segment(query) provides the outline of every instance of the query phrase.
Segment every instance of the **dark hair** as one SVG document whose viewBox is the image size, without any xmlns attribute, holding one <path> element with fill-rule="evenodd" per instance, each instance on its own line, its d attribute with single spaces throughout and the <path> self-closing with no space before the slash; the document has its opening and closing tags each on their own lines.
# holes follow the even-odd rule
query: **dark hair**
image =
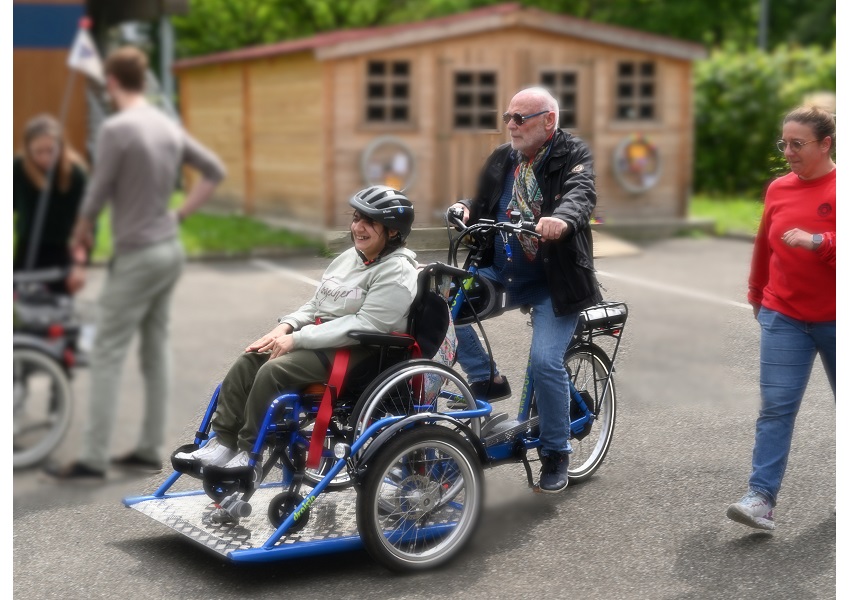
<svg viewBox="0 0 850 600">
<path fill-rule="evenodd" d="M 397 230 L 397 235 L 390 237 L 389 234 L 391 228 L 382 224 L 384 228 L 383 233 L 387 238 L 384 247 L 379 255 L 382 256 L 389 254 L 401 247 L 407 247 L 406 238 Z M 378 222 L 366 215 L 361 214 L 361 218 L 365 218 L 374 223 Z M 350 238 L 353 243 L 354 240 L 354 236 L 353 232 L 350 232 Z M 361 211 L 355 210 L 355 214 Z"/>
<path fill-rule="evenodd" d="M 104 68 L 105 74 L 110 75 L 116 79 L 119 84 L 124 90 L 132 92 L 143 92 L 145 85 L 145 77 L 148 65 L 148 60 L 144 52 L 133 46 L 124 46 L 114 51 L 107 57 Z"/>
<path fill-rule="evenodd" d="M 828 136 L 831 140 L 831 151 L 835 150 L 835 133 L 836 129 L 835 120 L 835 115 L 821 107 L 814 105 L 804 105 L 794 109 L 784 117 L 783 124 L 790 122 L 796 122 L 810 126 L 815 136 L 818 140 L 822 140 Z"/>
</svg>

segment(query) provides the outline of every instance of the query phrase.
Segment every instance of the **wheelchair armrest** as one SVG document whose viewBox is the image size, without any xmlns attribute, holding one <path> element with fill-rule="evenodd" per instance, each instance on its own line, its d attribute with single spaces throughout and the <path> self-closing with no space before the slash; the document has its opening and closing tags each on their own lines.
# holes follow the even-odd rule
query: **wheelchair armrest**
<svg viewBox="0 0 850 600">
<path fill-rule="evenodd" d="M 362 331 L 353 331 L 348 333 L 349 337 L 358 341 L 361 345 L 385 347 L 406 348 L 413 346 L 416 342 L 414 338 L 406 334 L 386 334 Z"/>
</svg>

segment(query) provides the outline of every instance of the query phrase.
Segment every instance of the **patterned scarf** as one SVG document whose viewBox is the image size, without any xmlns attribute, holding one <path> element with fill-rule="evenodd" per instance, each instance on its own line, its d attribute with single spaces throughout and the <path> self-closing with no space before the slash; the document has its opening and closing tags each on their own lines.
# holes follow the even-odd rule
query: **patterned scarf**
<svg viewBox="0 0 850 600">
<path fill-rule="evenodd" d="M 519 152 L 519 162 L 515 170 L 512 196 L 508 206 L 508 212 L 519 209 L 525 221 L 536 221 L 540 214 L 542 202 L 542 193 L 534 172 L 547 155 L 550 144 L 546 142 L 537 152 L 532 162 L 524 153 Z M 535 260 L 538 248 L 538 239 L 530 236 L 518 236 L 526 257 L 530 260 Z"/>
</svg>

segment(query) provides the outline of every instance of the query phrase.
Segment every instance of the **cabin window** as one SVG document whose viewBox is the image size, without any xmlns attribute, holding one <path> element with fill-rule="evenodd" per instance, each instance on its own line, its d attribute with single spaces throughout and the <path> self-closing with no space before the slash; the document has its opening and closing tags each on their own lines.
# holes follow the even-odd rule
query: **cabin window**
<svg viewBox="0 0 850 600">
<path fill-rule="evenodd" d="M 577 86 L 578 76 L 575 71 L 543 70 L 540 79 L 541 86 L 549 90 L 559 103 L 559 129 L 575 129 L 577 125 Z"/>
<path fill-rule="evenodd" d="M 365 117 L 366 123 L 383 124 L 407 124 L 411 121 L 410 98 L 410 76 L 411 70 L 409 61 L 378 61 L 372 60 L 367 63 Z"/>
<path fill-rule="evenodd" d="M 653 61 L 620 61 L 617 66 L 616 91 L 616 118 L 620 120 L 650 120 L 656 118 L 656 99 L 657 95 L 656 66 Z"/>
<path fill-rule="evenodd" d="M 457 71 L 454 77 L 454 128 L 461 130 L 498 130 L 497 83 L 497 75 L 495 71 Z"/>
</svg>

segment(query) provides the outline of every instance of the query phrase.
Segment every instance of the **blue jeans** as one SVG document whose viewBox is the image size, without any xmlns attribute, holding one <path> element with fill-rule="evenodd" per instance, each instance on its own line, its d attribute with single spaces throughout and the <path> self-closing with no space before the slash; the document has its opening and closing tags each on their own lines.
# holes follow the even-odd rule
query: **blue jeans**
<svg viewBox="0 0 850 600">
<path fill-rule="evenodd" d="M 541 449 L 544 453 L 572 451 L 569 441 L 569 378 L 563 360 L 578 323 L 579 313 L 556 316 L 553 310 L 551 298 L 547 297 L 532 305 L 532 319 L 533 329 L 529 364 L 539 417 Z M 476 333 L 471 326 L 458 326 L 456 330 L 458 342 L 457 357 L 470 382 L 487 380 L 490 375 L 490 358 L 481 344 Z M 490 275 L 485 268 L 480 273 Z M 516 308 L 511 305 L 508 295 L 509 308 Z"/>
<path fill-rule="evenodd" d="M 762 403 L 756 426 L 755 439 L 749 488 L 766 496 L 775 504 L 787 463 L 795 421 L 809 379 L 815 356 L 819 353 L 834 395 L 836 382 L 836 322 L 807 323 L 793 319 L 775 311 L 761 307 L 758 318 L 762 330 L 760 354 L 761 362 L 760 384 Z"/>
</svg>

